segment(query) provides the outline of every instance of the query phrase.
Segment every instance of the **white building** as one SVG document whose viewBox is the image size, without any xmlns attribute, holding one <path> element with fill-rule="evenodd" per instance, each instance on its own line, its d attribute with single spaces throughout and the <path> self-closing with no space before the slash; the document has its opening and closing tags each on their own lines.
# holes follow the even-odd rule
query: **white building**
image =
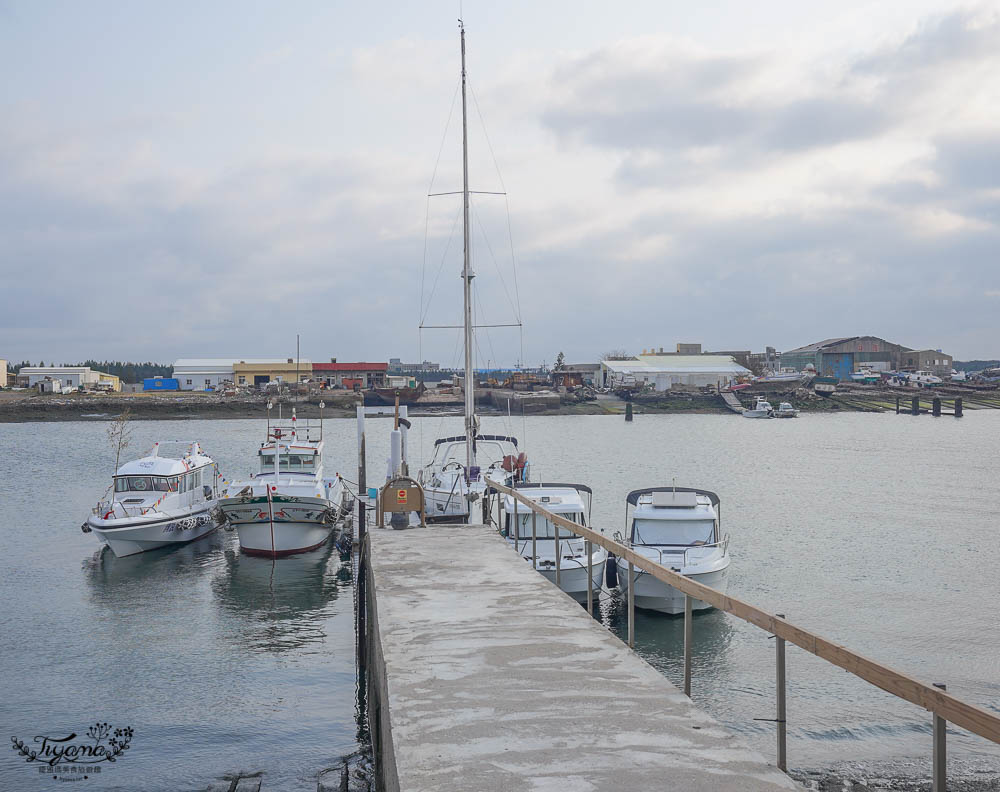
<svg viewBox="0 0 1000 792">
<path fill-rule="evenodd" d="M 676 385 L 703 387 L 720 385 L 725 386 L 738 377 L 749 375 L 750 371 L 737 363 L 728 355 L 675 355 L 644 354 L 633 360 L 606 360 L 601 363 L 602 384 L 611 387 L 634 384 L 639 385 L 650 384 L 656 391 L 665 391 Z"/>
<path fill-rule="evenodd" d="M 235 359 L 228 358 L 224 359 L 179 359 L 174 363 L 172 376 L 177 379 L 181 390 L 204 390 L 208 388 L 218 388 L 222 382 L 233 382 L 234 375 L 233 368 Z"/>
<path fill-rule="evenodd" d="M 53 366 L 51 367 L 24 367 L 19 370 L 18 374 L 20 378 L 27 377 L 27 387 L 34 388 L 39 381 L 43 381 L 47 378 L 53 380 L 58 379 L 63 387 L 77 388 L 81 386 L 88 387 L 96 387 L 101 380 L 101 372 L 94 371 L 88 367 L 68 366 Z"/>
</svg>

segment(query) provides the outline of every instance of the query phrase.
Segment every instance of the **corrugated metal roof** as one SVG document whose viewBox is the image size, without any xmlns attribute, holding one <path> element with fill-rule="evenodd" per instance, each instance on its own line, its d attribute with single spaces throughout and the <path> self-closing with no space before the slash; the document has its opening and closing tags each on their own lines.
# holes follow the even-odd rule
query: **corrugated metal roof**
<svg viewBox="0 0 1000 792">
<path fill-rule="evenodd" d="M 341 363 L 315 363 L 311 365 L 314 372 L 331 371 L 385 371 L 389 368 L 387 363 L 363 362 L 348 363 L 350 362 Z"/>
<path fill-rule="evenodd" d="M 833 338 L 791 350 L 786 351 L 782 353 L 783 355 L 796 354 L 803 354 L 814 353 L 824 348 L 846 342 L 852 341 L 861 337 L 857 336 L 848 337 Z"/>
<path fill-rule="evenodd" d="M 177 359 L 174 364 L 174 369 L 181 368 L 231 368 L 235 364 L 275 364 L 288 365 L 288 357 L 284 358 L 234 358 L 212 359 Z M 302 365 L 312 365 L 310 360 L 301 358 L 298 362 Z"/>
<path fill-rule="evenodd" d="M 604 365 L 610 370 L 620 372 L 663 373 L 672 374 L 691 374 L 720 373 L 734 375 L 749 374 L 749 370 L 738 364 L 729 356 L 707 355 L 667 355 L 659 356 L 645 355 L 640 360 L 604 361 Z"/>
</svg>

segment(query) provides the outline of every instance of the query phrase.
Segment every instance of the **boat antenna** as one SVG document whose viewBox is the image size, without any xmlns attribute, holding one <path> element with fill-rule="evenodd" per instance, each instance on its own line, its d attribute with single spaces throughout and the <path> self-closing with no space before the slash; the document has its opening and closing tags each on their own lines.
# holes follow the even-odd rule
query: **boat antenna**
<svg viewBox="0 0 1000 792">
<path fill-rule="evenodd" d="M 273 403 L 269 400 L 267 402 L 267 436 L 270 440 L 270 419 L 271 411 L 273 407 Z"/>
<path fill-rule="evenodd" d="M 461 46 L 462 135 L 463 147 L 463 261 L 464 337 L 465 399 L 466 471 L 468 476 L 476 458 L 475 437 L 476 431 L 475 410 L 475 388 L 472 357 L 473 338 L 471 286 L 474 275 L 471 269 L 470 256 L 470 200 L 468 170 L 467 95 L 466 55 L 464 23 L 459 19 Z"/>
<path fill-rule="evenodd" d="M 323 436 L 323 430 L 324 426 L 323 415 L 323 411 L 325 407 L 325 402 L 320 400 L 319 404 L 320 420 L 320 439 L 322 442 Z"/>
</svg>

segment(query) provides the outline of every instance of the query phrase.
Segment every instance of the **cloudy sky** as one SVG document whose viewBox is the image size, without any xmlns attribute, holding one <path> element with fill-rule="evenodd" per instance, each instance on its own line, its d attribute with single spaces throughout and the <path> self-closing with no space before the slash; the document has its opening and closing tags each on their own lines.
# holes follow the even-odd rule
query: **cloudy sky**
<svg viewBox="0 0 1000 792">
<path fill-rule="evenodd" d="M 523 331 L 496 329 L 479 334 L 480 361 L 550 363 L 560 349 L 572 360 L 594 360 L 604 351 L 699 341 L 707 348 L 786 349 L 837 335 L 874 334 L 914 347 L 940 347 L 962 359 L 1000 355 L 1000 5 L 844 0 L 833 2 L 488 2 L 464 1 L 469 50 L 471 187 L 508 196 L 475 196 L 473 225 L 478 317 L 484 324 L 523 320 Z M 125 3 L 0 2 L 0 358 L 69 361 L 91 357 L 171 361 L 178 357 L 290 355 L 300 332 L 303 358 L 460 360 L 456 333 L 416 328 L 460 319 L 461 229 L 458 198 L 425 196 L 461 187 L 457 2 Z"/>
</svg>

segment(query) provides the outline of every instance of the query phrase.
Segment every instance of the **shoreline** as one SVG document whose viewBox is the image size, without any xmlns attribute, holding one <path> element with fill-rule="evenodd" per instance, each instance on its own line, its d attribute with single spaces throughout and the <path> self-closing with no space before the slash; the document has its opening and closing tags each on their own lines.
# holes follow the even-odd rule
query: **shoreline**
<svg viewBox="0 0 1000 792">
<path fill-rule="evenodd" d="M 28 392 L 0 391 L 0 424 L 9 423 L 114 420 L 126 409 L 131 410 L 131 420 L 178 420 L 265 419 L 267 415 L 267 397 L 238 398 L 196 393 L 166 394 L 104 394 L 40 395 Z M 780 401 L 788 401 L 803 414 L 823 414 L 847 412 L 893 412 L 897 395 L 907 406 L 915 395 L 928 410 L 935 394 L 929 392 L 897 394 L 844 392 L 843 396 L 799 398 L 792 394 L 776 392 L 755 392 L 747 396 L 762 395 L 776 405 Z M 626 401 L 603 393 L 597 400 L 577 401 L 565 394 L 553 405 L 555 393 L 533 402 L 531 393 L 525 393 L 514 414 L 536 416 L 579 415 L 625 415 Z M 716 394 L 675 392 L 637 397 L 632 403 L 634 414 L 701 414 L 734 415 Z M 356 415 L 357 395 L 344 391 L 330 391 L 295 399 L 281 398 L 283 410 L 295 406 L 299 418 L 319 418 L 319 401 L 325 401 L 324 418 L 351 418 Z M 410 418 L 462 414 L 462 403 L 449 399 L 409 405 Z M 982 407 L 1000 407 L 995 391 L 988 394 L 966 393 L 965 399 L 983 399 Z M 507 410 L 484 403 L 477 406 L 477 413 L 484 416 L 507 415 Z M 973 403 L 966 402 L 966 411 L 978 409 Z M 940 394 L 945 401 L 955 397 L 951 394 Z"/>
</svg>

